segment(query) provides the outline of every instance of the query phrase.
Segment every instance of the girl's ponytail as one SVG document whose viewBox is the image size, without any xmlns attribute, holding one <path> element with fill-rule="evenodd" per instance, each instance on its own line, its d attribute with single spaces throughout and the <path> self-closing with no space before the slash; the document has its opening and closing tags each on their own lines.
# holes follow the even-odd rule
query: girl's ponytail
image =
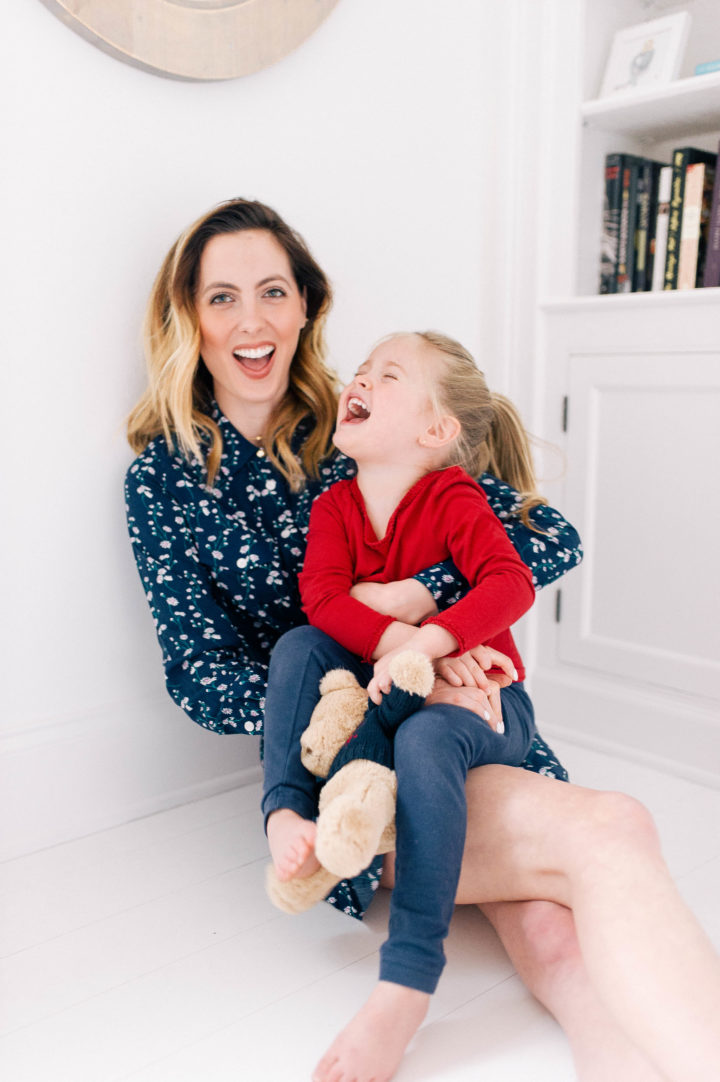
<svg viewBox="0 0 720 1082">
<path fill-rule="evenodd" d="M 487 440 L 487 471 L 517 490 L 522 497 L 520 516 L 524 524 L 531 527 L 529 512 L 533 507 L 546 502 L 538 493 L 530 442 L 518 411 L 514 404 L 502 394 L 491 392 L 492 420 Z"/>
<path fill-rule="evenodd" d="M 516 489 L 520 495 L 521 502 L 516 512 L 527 527 L 536 529 L 529 516 L 533 507 L 546 502 L 537 491 L 532 455 L 529 440 L 516 407 L 505 396 L 490 392 L 484 377 L 470 353 L 458 342 L 435 331 L 417 332 L 417 337 L 442 355 L 443 369 L 436 388 L 431 393 L 437 414 L 449 413 L 460 422 L 460 433 L 450 450 L 447 465 L 459 464 L 473 477 L 478 478 L 486 471 Z"/>
</svg>

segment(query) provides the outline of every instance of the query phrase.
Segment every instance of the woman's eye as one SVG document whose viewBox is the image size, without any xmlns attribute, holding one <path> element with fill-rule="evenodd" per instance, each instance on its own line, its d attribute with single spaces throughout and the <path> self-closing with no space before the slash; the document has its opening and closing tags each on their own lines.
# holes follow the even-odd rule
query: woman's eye
<svg viewBox="0 0 720 1082">
<path fill-rule="evenodd" d="M 265 296 L 271 297 L 273 298 L 278 297 L 282 297 L 286 296 L 286 292 L 280 287 L 272 287 L 266 291 Z"/>
<path fill-rule="evenodd" d="M 212 296 L 210 303 L 214 305 L 215 304 L 219 304 L 226 303 L 232 300 L 232 298 L 229 294 L 225 293 L 219 293 Z"/>
</svg>

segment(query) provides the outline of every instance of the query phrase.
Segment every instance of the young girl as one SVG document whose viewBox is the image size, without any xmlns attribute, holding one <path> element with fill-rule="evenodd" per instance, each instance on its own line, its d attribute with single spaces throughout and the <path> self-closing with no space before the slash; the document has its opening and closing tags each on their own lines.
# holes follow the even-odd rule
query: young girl
<svg viewBox="0 0 720 1082">
<path fill-rule="evenodd" d="M 487 686 L 487 678 L 473 663 L 499 664 L 517 681 L 502 691 L 502 721 L 491 727 L 465 708 L 445 708 L 441 717 L 428 705 L 403 722 L 395 736 L 395 767 L 398 781 L 396 883 L 392 896 L 389 938 L 382 948 L 380 978 L 428 996 L 434 991 L 444 964 L 443 944 L 454 906 L 466 829 L 465 781 L 468 769 L 487 762 L 520 765 L 534 736 L 533 709 L 521 683 L 525 670 L 508 628 L 533 604 L 532 579 L 470 474 L 479 476 L 489 464 L 501 474 L 508 461 L 530 461 L 526 437 L 516 413 L 506 399 L 490 395 L 482 375 L 464 347 L 437 333 L 395 335 L 379 344 L 340 397 L 334 444 L 357 463 L 357 477 L 336 484 L 314 502 L 300 589 L 309 622 L 340 645 L 327 656 L 356 672 L 376 702 L 389 687 L 388 665 L 395 652 L 410 647 L 437 662 L 437 672 L 451 680 L 472 666 L 479 686 Z M 450 556 L 471 587 L 465 598 L 415 628 L 379 613 L 350 595 L 357 581 L 387 582 L 405 578 Z M 301 816 L 276 817 L 268 815 L 268 836 L 277 874 L 285 879 L 311 871 L 314 824 Z M 284 665 L 272 663 L 266 709 L 266 765 L 276 760 L 274 741 L 305 683 L 282 642 L 278 646 Z M 285 750 L 286 781 L 295 786 L 301 777 L 298 746 Z M 317 650 L 317 634 L 310 628 L 289 633 Z M 422 835 L 422 847 L 405 824 L 408 809 L 412 807 L 414 830 Z M 266 787 L 276 780 L 266 770 Z"/>
</svg>

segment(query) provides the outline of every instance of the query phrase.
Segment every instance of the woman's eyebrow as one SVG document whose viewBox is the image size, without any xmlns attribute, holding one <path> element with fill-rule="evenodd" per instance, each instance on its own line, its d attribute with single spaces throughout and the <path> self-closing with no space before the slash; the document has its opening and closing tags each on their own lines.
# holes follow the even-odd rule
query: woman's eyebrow
<svg viewBox="0 0 720 1082">
<path fill-rule="evenodd" d="M 212 290 L 221 289 L 229 289 L 236 290 L 237 288 L 233 283 L 227 282 L 213 282 L 202 288 L 202 294 Z"/>
<path fill-rule="evenodd" d="M 229 282 L 217 281 L 209 284 L 202 289 L 203 294 L 209 291 L 219 289 L 230 289 L 236 292 L 240 291 L 236 284 Z M 281 274 L 276 274 L 264 278 L 256 284 L 256 289 L 274 281 L 281 281 L 289 286 L 291 284 L 287 278 Z"/>
</svg>

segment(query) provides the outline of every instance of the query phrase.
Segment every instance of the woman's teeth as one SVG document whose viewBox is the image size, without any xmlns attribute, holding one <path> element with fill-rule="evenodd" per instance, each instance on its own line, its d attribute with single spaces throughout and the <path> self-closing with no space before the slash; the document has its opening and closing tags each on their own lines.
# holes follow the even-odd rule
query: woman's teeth
<svg viewBox="0 0 720 1082">
<path fill-rule="evenodd" d="M 255 360 L 266 357 L 273 352 L 274 348 L 270 345 L 251 349 L 235 349 L 233 352 L 234 356 L 239 359 L 246 359 Z"/>
</svg>

